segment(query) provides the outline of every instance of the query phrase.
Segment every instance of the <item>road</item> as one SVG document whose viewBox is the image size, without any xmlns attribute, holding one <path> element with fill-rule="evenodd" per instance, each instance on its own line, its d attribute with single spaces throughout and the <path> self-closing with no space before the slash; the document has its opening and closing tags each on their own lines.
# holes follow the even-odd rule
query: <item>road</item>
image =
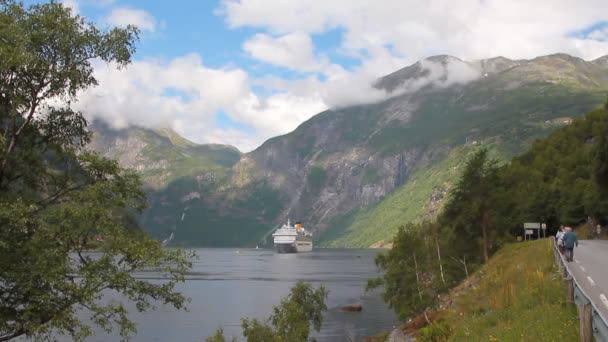
<svg viewBox="0 0 608 342">
<path fill-rule="evenodd" d="M 568 263 L 568 267 L 576 280 L 590 298 L 605 319 L 608 319 L 608 241 L 604 240 L 581 240 L 578 247 L 574 249 L 574 262 Z"/>
</svg>

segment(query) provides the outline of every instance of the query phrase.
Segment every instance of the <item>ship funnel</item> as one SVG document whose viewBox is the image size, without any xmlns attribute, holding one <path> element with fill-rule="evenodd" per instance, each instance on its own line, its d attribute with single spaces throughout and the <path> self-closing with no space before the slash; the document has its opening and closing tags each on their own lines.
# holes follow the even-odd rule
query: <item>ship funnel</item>
<svg viewBox="0 0 608 342">
<path fill-rule="evenodd" d="M 300 221 L 297 221 L 295 224 L 296 229 L 298 230 L 302 229 L 302 225 Z"/>
</svg>

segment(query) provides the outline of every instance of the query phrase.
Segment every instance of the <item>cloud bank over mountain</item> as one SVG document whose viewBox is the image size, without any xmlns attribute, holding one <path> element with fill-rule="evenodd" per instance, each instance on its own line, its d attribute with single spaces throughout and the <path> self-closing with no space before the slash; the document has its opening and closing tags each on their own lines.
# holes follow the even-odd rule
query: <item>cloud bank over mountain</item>
<svg viewBox="0 0 608 342">
<path fill-rule="evenodd" d="M 195 51 L 176 55 L 136 55 L 130 68 L 118 71 L 100 64 L 94 68 L 101 84 L 82 95 L 76 107 L 91 117 L 102 118 L 117 128 L 133 124 L 149 127 L 170 126 L 193 141 L 231 144 L 247 152 L 270 137 L 288 132 L 315 114 L 329 108 L 379 101 L 398 92 L 409 91 L 430 84 L 441 86 L 468 82 L 482 75 L 469 64 L 449 62 L 446 66 L 424 60 L 420 66 L 428 71 L 427 76 L 404 85 L 390 93 L 372 86 L 378 78 L 431 55 L 444 54 L 457 56 L 468 61 L 499 56 L 518 59 L 563 52 L 589 60 L 608 54 L 608 1 L 601 0 L 480 1 L 476 0 L 458 1 L 441 0 L 426 3 L 410 0 L 364 1 L 360 0 L 295 0 L 284 2 L 257 0 L 226 0 L 216 4 L 215 15 L 224 23 L 220 30 L 247 32 L 232 53 L 239 58 L 225 60 L 224 64 L 207 63 L 205 55 Z M 144 8 L 124 8 L 107 1 L 105 14 L 98 20 L 111 26 L 139 25 L 143 32 L 142 44 L 166 44 L 160 22 L 169 29 L 176 23 Z M 63 0 L 78 12 L 87 4 L 84 0 Z M 189 44 L 206 44 L 191 40 Z"/>
</svg>

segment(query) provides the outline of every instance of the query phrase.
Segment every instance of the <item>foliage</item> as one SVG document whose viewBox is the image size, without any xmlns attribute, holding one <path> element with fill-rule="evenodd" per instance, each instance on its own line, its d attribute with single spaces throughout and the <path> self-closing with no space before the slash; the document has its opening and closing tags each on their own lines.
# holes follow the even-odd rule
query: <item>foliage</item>
<svg viewBox="0 0 608 342">
<path fill-rule="evenodd" d="M 272 316 L 264 322 L 254 319 L 242 319 L 243 336 L 250 342 L 266 341 L 271 342 L 304 342 L 308 341 L 311 325 L 316 331 L 320 330 L 324 313 L 327 309 L 325 302 L 328 292 L 323 286 L 315 289 L 309 284 L 299 281 L 292 287 L 289 295 L 281 301 L 279 306 L 274 307 Z M 221 329 L 218 329 L 213 337 L 208 338 L 207 341 L 214 342 L 220 342 L 225 341 Z"/>
<path fill-rule="evenodd" d="M 498 210 L 506 204 L 500 202 L 507 199 L 500 196 L 501 190 L 497 161 L 489 159 L 487 150 L 483 148 L 478 151 L 471 157 L 466 166 L 459 181 L 450 193 L 450 198 L 439 220 L 440 224 L 447 229 L 452 229 L 458 238 L 453 240 L 460 242 L 460 252 L 465 253 L 471 249 L 471 245 L 476 245 L 478 240 L 485 262 L 489 257 L 491 240 L 497 241 L 489 235 L 501 232 L 491 229 L 498 226 L 500 215 Z"/>
<path fill-rule="evenodd" d="M 219 327 L 213 336 L 210 336 L 205 339 L 205 342 L 228 342 L 228 341 L 224 335 L 223 329 L 220 327 Z M 236 338 L 234 338 L 230 341 L 235 342 L 236 342 Z"/>
<path fill-rule="evenodd" d="M 406 319 L 413 314 L 423 311 L 433 303 L 437 294 L 446 285 L 440 281 L 439 266 L 440 261 L 434 251 L 436 239 L 432 234 L 428 234 L 419 226 L 409 224 L 400 227 L 394 239 L 393 248 L 383 254 L 379 254 L 375 260 L 376 264 L 384 273 L 381 278 L 373 279 L 368 282 L 367 290 L 383 286 L 382 296 L 386 303 L 395 310 L 401 319 Z M 430 223 L 422 223 L 426 226 Z"/>
<path fill-rule="evenodd" d="M 84 117 L 70 108 L 70 103 L 80 91 L 96 84 L 90 60 L 94 59 L 114 63 L 120 67 L 129 63 L 138 31 L 133 27 L 102 32 L 57 2 L 27 7 L 12 0 L 1 0 L 0 5 L 0 101 L 0 304 L 0 341 L 23 335 L 32 338 L 44 338 L 53 333 L 67 333 L 75 340 L 81 340 L 92 334 L 91 326 L 78 318 L 84 308 L 91 314 L 90 322 L 109 332 L 117 325 L 124 339 L 135 329 L 122 303 L 103 300 L 103 291 L 116 291 L 135 303 L 139 311 L 150 308 L 156 299 L 182 309 L 186 299 L 173 289 L 190 265 L 182 251 L 169 252 L 161 249 L 158 243 L 145 236 L 133 223 L 132 215 L 145 207 L 146 199 L 139 178 L 132 172 L 120 168 L 117 163 L 85 150 L 90 137 Z M 165 281 L 155 284 L 135 278 L 133 271 L 153 269 L 166 276 Z M 96 253 L 86 252 L 94 246 Z"/>
<path fill-rule="evenodd" d="M 493 256 L 489 263 L 485 265 L 472 277 L 479 280 L 475 286 L 464 290 L 463 294 L 455 298 L 451 309 L 445 311 L 445 321 L 431 324 L 431 328 L 437 323 L 449 326 L 451 331 L 450 341 L 464 341 L 473 338 L 500 341 L 579 341 L 578 320 L 575 306 L 567 305 L 562 282 L 555 265 L 550 240 L 538 240 L 533 242 L 515 243 L 507 245 Z"/>
<path fill-rule="evenodd" d="M 506 182 L 509 196 L 518 200 L 514 211 L 518 222 L 532 218 L 548 223 L 553 230 L 561 223 L 568 225 L 577 225 L 586 221 L 589 215 L 594 221 L 604 224 L 608 222 L 608 193 L 602 184 L 604 180 L 602 175 L 603 163 L 604 136 L 608 125 L 608 110 L 597 109 L 583 118 L 577 119 L 569 126 L 555 132 L 545 139 L 536 142 L 528 152 L 516 158 L 501 171 L 501 176 Z"/>
<path fill-rule="evenodd" d="M 442 319 L 438 319 L 431 324 L 421 329 L 419 333 L 418 339 L 422 342 L 435 342 L 446 341 L 450 337 L 451 331 L 451 327 Z"/>
</svg>

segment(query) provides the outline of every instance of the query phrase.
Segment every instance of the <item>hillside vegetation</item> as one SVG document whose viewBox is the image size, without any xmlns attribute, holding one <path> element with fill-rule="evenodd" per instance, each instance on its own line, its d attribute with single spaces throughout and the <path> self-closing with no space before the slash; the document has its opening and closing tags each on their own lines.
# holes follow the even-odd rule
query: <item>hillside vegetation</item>
<svg viewBox="0 0 608 342">
<path fill-rule="evenodd" d="M 370 287 L 384 286 L 383 295 L 388 304 L 404 319 L 432 310 L 437 304 L 438 295 L 448 291 L 478 268 L 481 282 L 486 284 L 486 290 L 478 290 L 480 301 L 462 304 L 469 314 L 477 309 L 482 310 L 472 315 L 465 328 L 452 331 L 458 339 L 464 340 L 468 333 L 472 336 L 499 333 L 509 337 L 506 323 L 524 309 L 531 310 L 521 314 L 531 320 L 534 313 L 542 313 L 528 305 L 539 300 L 531 298 L 520 302 L 518 297 L 530 295 L 522 292 L 520 283 L 525 280 L 529 289 L 537 289 L 539 299 L 550 298 L 555 289 L 549 285 L 550 276 L 556 276 L 550 270 L 550 250 L 546 243 L 541 246 L 520 244 L 507 247 L 497 255 L 495 264 L 489 263 L 489 257 L 523 233 L 522 222 L 543 222 L 547 224 L 549 234 L 553 234 L 560 224 L 576 226 L 582 223 L 606 226 L 608 219 L 608 101 L 605 106 L 591 112 L 533 144 L 529 151 L 507 163 L 500 164 L 484 149 L 477 150 L 466 163 L 459 179 L 449 193 L 445 207 L 436 220 L 410 223 L 400 227 L 393 241 L 393 248 L 377 257 L 376 263 L 384 272 L 383 276 L 369 282 Z M 526 323 L 514 321 L 513 325 L 523 329 Z M 554 305 L 547 299 L 537 305 Z M 520 254 L 527 255 L 527 259 L 518 259 Z M 553 296 L 552 301 L 559 301 L 559 296 Z M 523 279 L 516 279 L 518 271 Z M 437 322 L 436 329 L 444 329 Z M 551 334 L 539 330 L 537 334 Z"/>
<path fill-rule="evenodd" d="M 434 341 L 438 340 L 461 341 L 579 341 L 579 329 L 577 312 L 575 305 L 566 305 L 563 284 L 553 259 L 551 243 L 548 239 L 529 242 L 508 244 L 494 255 L 486 264 L 449 297 L 454 300 L 447 310 L 439 312 L 439 319 L 429 326 L 421 330 L 419 337 L 420 341 Z"/>
</svg>

